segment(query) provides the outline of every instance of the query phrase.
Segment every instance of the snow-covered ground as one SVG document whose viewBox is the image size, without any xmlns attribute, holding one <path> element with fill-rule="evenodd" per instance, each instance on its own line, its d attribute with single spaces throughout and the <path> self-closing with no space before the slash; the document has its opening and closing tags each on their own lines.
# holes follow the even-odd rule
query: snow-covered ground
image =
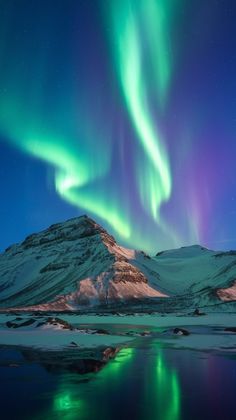
<svg viewBox="0 0 236 420">
<path fill-rule="evenodd" d="M 213 349 L 223 351 L 236 351 L 236 333 L 231 331 L 225 331 L 225 328 L 236 327 L 236 314 L 213 314 L 202 316 L 175 316 L 145 315 L 127 316 L 67 315 L 60 316 L 63 322 L 66 322 L 75 329 L 71 330 L 60 328 L 60 325 L 43 325 L 39 328 L 35 328 L 35 324 L 16 328 L 8 328 L 6 323 L 15 322 L 16 315 L 2 315 L 0 317 L 0 345 L 12 345 L 45 349 L 59 350 L 71 347 L 77 349 L 98 347 L 101 346 L 118 346 L 131 345 L 134 340 L 144 340 L 153 339 L 164 345 L 181 348 L 204 349 L 202 350 Z M 174 327 L 185 328 L 189 332 L 188 336 L 179 335 L 173 333 Z M 25 315 L 21 319 L 21 323 L 31 319 L 29 315 Z M 138 334 L 130 334 L 128 330 L 133 330 L 139 326 Z M 98 333 L 100 327 L 107 329 L 107 334 L 104 332 Z M 42 321 L 42 317 L 38 318 L 37 321 Z M 145 336 L 141 335 L 145 330 Z"/>
<path fill-rule="evenodd" d="M 96 315 L 63 315 L 62 318 L 72 323 L 90 324 L 94 325 L 98 324 L 131 325 L 149 326 L 159 328 L 165 327 L 196 326 L 208 326 L 231 327 L 236 327 L 236 313 L 215 313 L 213 314 L 209 314 L 202 316 L 187 316 L 182 314 L 176 315 L 143 314 L 119 316 L 115 315 L 98 316 Z"/>
<path fill-rule="evenodd" d="M 28 347 L 34 347 L 40 349 L 44 349 L 59 350 L 67 348 L 72 348 L 76 349 L 85 348 L 90 348 L 102 346 L 121 346 L 133 340 L 129 337 L 110 335 L 88 334 L 83 334 L 79 332 L 58 330 L 57 331 L 45 330 L 38 331 L 34 330 L 14 331 L 3 329 L 5 330 L 0 330 L 0 345 L 10 345 Z M 72 342 L 77 344 L 77 346 L 71 345 Z"/>
</svg>

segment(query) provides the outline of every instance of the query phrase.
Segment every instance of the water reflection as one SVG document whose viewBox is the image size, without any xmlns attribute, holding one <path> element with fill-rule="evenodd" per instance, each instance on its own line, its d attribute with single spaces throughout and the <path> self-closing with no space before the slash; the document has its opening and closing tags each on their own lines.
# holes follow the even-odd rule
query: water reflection
<svg viewBox="0 0 236 420">
<path fill-rule="evenodd" d="M 63 376 L 57 392 L 54 398 L 53 411 L 58 419 L 62 414 L 64 418 L 69 420 L 80 419 L 88 419 L 101 418 L 105 419 L 117 418 L 118 412 L 125 407 L 124 412 L 130 411 L 129 418 L 142 419 L 175 420 L 180 420 L 181 416 L 181 396 L 180 383 L 176 369 L 172 368 L 166 359 L 164 351 L 159 345 L 155 343 L 155 347 L 153 347 L 149 358 L 146 357 L 147 349 L 127 348 L 122 349 L 117 355 L 115 359 L 111 360 L 102 370 L 93 375 L 90 381 L 76 383 L 75 376 Z M 144 371 L 144 375 L 145 381 L 138 380 L 140 370 Z M 135 400 L 131 399 L 135 396 Z"/>
<path fill-rule="evenodd" d="M 133 348 L 125 348 L 99 370 L 83 369 L 77 369 L 79 363 L 78 357 L 83 357 L 79 350 L 69 350 L 68 354 L 49 354 L 32 351 L 27 353 L 27 363 L 18 355 L 19 351 L 13 351 L 9 349 L 2 350 L 2 365 L 0 369 L 1 380 L 3 385 L 1 391 L 1 413 L 3 418 L 31 420 L 55 420 L 59 419 L 72 420 L 119 420 L 123 419 L 134 420 L 176 420 L 189 419 L 194 420 L 215 418 L 220 419 L 235 420 L 235 390 L 236 386 L 235 361 L 231 356 L 216 355 L 212 353 L 195 352 L 188 350 L 179 350 L 163 347 L 154 339 L 138 339 L 135 343 Z M 92 359 L 92 354 L 87 351 L 85 356 Z M 98 359 L 101 353 L 96 350 L 95 355 Z M 53 363 L 53 369 L 49 368 L 49 363 Z M 60 359 L 62 365 L 59 369 Z M 214 370 L 209 371 L 211 366 Z"/>
<path fill-rule="evenodd" d="M 123 348 L 117 355 L 115 359 L 111 361 L 105 367 L 99 374 L 98 377 L 104 381 L 110 378 L 114 379 L 118 377 L 122 372 L 126 364 L 131 361 L 134 356 L 134 348 Z"/>
<path fill-rule="evenodd" d="M 144 403 L 146 418 L 149 418 L 161 420 L 179 420 L 181 417 L 181 392 L 180 383 L 177 370 L 171 367 L 166 360 L 164 354 L 164 352 L 159 343 L 152 344 L 156 352 L 152 352 L 152 356 L 148 360 L 148 366 L 145 377 L 146 379 L 144 396 L 145 394 L 145 399 Z"/>
<path fill-rule="evenodd" d="M 181 395 L 180 390 L 180 386 L 176 370 L 168 368 L 166 363 L 164 357 L 162 349 L 159 349 L 157 356 L 157 368 L 156 372 L 157 376 L 156 383 L 156 391 L 159 411 L 161 407 L 161 412 L 158 413 L 157 418 L 161 418 L 164 420 L 178 420 L 180 417 L 180 397 Z"/>
<path fill-rule="evenodd" d="M 134 354 L 134 349 L 130 348 L 124 348 L 117 354 L 116 358 L 110 361 L 102 370 L 98 372 L 91 378 L 91 374 L 84 377 L 84 381 L 78 381 L 78 376 L 72 375 L 66 375 L 62 376 L 57 392 L 54 397 L 53 406 L 53 413 L 48 413 L 47 418 L 62 418 L 66 420 L 85 419 L 93 419 L 98 418 L 109 419 L 112 414 L 112 406 L 109 406 L 108 401 L 106 404 L 102 403 L 107 394 L 111 388 L 120 387 L 120 383 L 124 378 L 125 371 L 124 370 L 126 364 L 131 361 Z M 93 378 L 93 382 L 89 380 Z"/>
<path fill-rule="evenodd" d="M 58 419 L 59 417 L 71 420 L 82 417 L 83 411 L 85 411 L 85 406 L 84 402 L 79 399 L 78 399 L 77 395 L 73 397 L 73 394 L 69 392 L 64 392 L 57 394 L 54 400 L 53 408 L 53 412 L 58 414 Z"/>
</svg>

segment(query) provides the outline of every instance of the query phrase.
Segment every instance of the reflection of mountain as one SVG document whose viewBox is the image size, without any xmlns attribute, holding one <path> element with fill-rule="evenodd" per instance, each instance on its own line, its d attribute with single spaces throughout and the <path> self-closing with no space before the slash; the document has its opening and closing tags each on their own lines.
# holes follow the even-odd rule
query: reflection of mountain
<svg viewBox="0 0 236 420">
<path fill-rule="evenodd" d="M 118 246 L 113 238 L 102 227 L 86 216 L 82 216 L 65 222 L 56 224 L 37 234 L 32 234 L 21 243 L 10 247 L 0 256 L 0 308 L 18 307 L 33 310 L 88 310 L 98 305 L 103 310 L 149 310 L 156 309 L 167 312 L 200 306 L 207 307 L 229 310 L 236 310 L 236 252 L 214 252 L 198 246 L 185 247 L 178 249 L 159 253 L 154 257 Z"/>
<path fill-rule="evenodd" d="M 71 350 L 57 351 L 42 351 L 34 349 L 25 349 L 21 351 L 22 354 L 27 361 L 39 363 L 50 373 L 56 373 L 69 372 L 79 374 L 81 375 L 89 373 L 97 372 L 103 368 L 107 364 L 110 359 L 114 358 L 119 349 L 110 347 L 108 348 L 100 348 L 85 350 L 75 349 Z"/>
</svg>

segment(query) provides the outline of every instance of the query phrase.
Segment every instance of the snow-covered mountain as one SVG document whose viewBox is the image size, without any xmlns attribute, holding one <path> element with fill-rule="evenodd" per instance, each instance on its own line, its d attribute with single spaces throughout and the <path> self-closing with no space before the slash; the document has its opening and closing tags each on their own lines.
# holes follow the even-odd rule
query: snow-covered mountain
<svg viewBox="0 0 236 420">
<path fill-rule="evenodd" d="M 32 310 L 72 310 L 97 306 L 112 307 L 116 305 L 136 308 L 140 307 L 152 310 L 169 311 L 199 307 L 216 307 L 223 303 L 223 307 L 236 308 L 231 302 L 236 301 L 236 252 L 215 252 L 199 246 L 192 246 L 158 253 L 155 257 L 151 257 L 140 251 L 129 250 L 116 244 L 114 238 L 95 222 L 86 216 L 81 216 L 62 223 L 58 223 L 39 233 L 28 236 L 22 243 L 10 246 L 0 257 L 0 309 L 22 307 Z"/>
<path fill-rule="evenodd" d="M 157 283 L 160 290 L 170 297 L 165 303 L 176 308 L 201 307 L 213 307 L 231 310 L 236 310 L 236 251 L 220 252 L 216 252 L 198 245 L 194 245 L 177 249 L 160 252 L 154 257 L 138 265 L 139 269 L 145 273 L 146 267 L 154 273 L 158 273 L 158 279 Z M 235 304 L 227 305 L 221 305 L 225 302 L 235 302 Z M 151 285 L 151 279 L 149 279 Z"/>
<path fill-rule="evenodd" d="M 39 305 L 37 309 L 73 309 L 81 306 L 112 303 L 118 300 L 123 300 L 150 297 L 161 297 L 165 295 L 149 285 L 148 280 L 140 270 L 131 263 L 135 258 L 136 252 L 118 246 L 113 237 L 91 219 L 86 216 L 82 216 L 62 223 L 54 224 L 42 232 L 28 236 L 22 243 L 9 247 L 0 257 L 0 308 Z"/>
</svg>

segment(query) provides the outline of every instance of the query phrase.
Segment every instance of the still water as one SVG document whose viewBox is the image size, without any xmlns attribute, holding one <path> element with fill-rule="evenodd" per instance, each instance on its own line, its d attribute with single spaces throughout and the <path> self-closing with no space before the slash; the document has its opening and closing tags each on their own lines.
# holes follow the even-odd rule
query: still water
<svg viewBox="0 0 236 420">
<path fill-rule="evenodd" d="M 16 349 L 4 348 L 0 350 L 1 361 L 0 372 L 1 387 L 0 402 L 1 420 L 27 419 L 39 420 L 56 419 L 106 420 L 115 419 L 175 420 L 214 419 L 230 420 L 236 418 L 236 361 L 233 355 L 217 354 L 213 353 L 163 347 L 158 339 L 139 339 L 131 346 L 123 348 L 120 352 L 99 371 L 82 374 L 64 367 L 60 370 L 59 365 L 39 360 L 35 361 L 34 355 L 30 357 Z M 14 361 L 9 367 L 9 360 Z"/>
</svg>

